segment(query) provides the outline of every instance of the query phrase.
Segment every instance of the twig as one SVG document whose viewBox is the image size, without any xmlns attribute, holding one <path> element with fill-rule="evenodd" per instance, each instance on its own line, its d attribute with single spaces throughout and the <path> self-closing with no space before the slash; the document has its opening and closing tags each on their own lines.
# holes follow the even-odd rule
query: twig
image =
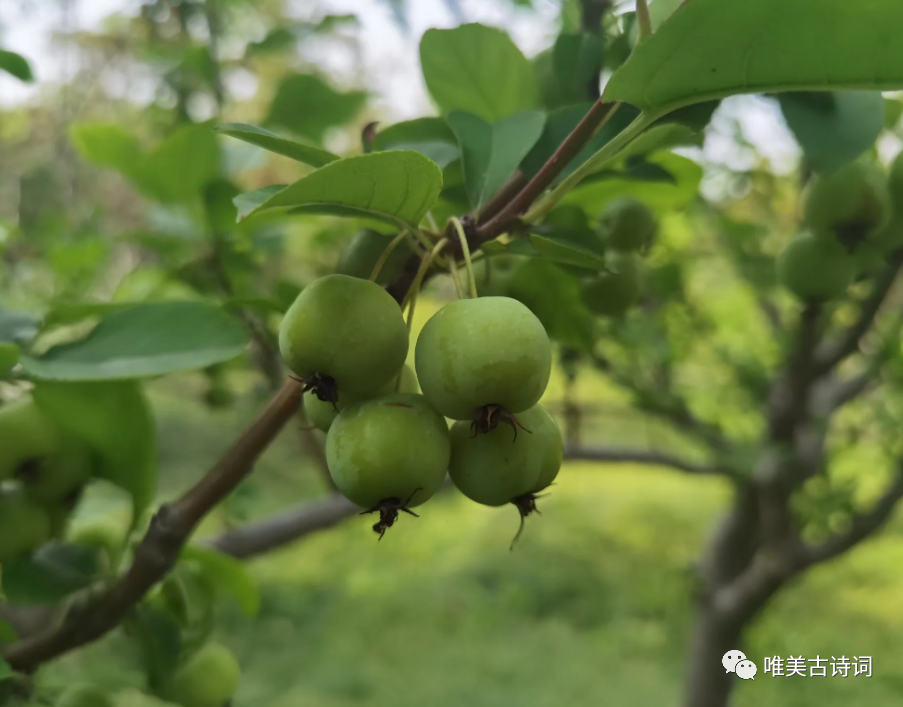
<svg viewBox="0 0 903 707">
<path fill-rule="evenodd" d="M 698 464 L 667 454 L 654 451 L 610 448 L 565 447 L 564 459 L 578 461 L 591 461 L 607 463 L 634 463 L 653 466 L 661 466 L 676 469 L 693 475 L 728 475 L 727 470 L 713 466 Z"/>
<path fill-rule="evenodd" d="M 162 506 L 154 517 L 143 539 L 136 550 L 133 563 L 117 583 L 82 610 L 71 614 L 61 625 L 11 645 L 2 652 L 2 657 L 15 670 L 29 674 L 41 664 L 74 649 L 95 641 L 117 626 L 146 593 L 170 571 L 176 562 L 183 546 L 202 518 L 223 500 L 252 470 L 255 462 L 297 410 L 300 403 L 300 384 L 289 379 L 257 419 L 227 451 L 205 477 L 175 502 Z"/>
</svg>

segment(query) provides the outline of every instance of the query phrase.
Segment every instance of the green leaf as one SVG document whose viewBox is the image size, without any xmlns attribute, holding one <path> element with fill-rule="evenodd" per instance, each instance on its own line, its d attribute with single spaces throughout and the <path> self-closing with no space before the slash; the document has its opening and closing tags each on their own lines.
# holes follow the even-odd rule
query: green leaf
<svg viewBox="0 0 903 707">
<path fill-rule="evenodd" d="M 94 580 L 100 569 L 94 550 L 83 546 L 54 541 L 36 550 L 32 555 L 19 558 L 3 566 L 3 586 L 6 597 L 12 604 L 27 605 L 53 604 L 81 589 L 88 587 Z"/>
<path fill-rule="evenodd" d="M 182 654 L 182 642 L 179 627 L 174 618 L 161 609 L 143 603 L 136 607 L 126 623 L 127 632 L 136 638 L 140 646 L 149 685 L 152 689 L 156 689 L 167 683 L 178 667 Z"/>
<path fill-rule="evenodd" d="M 276 153 L 317 168 L 336 160 L 340 157 L 325 150 L 282 137 L 268 130 L 256 126 L 239 123 L 231 123 L 218 126 L 216 130 L 221 133 Z"/>
<path fill-rule="evenodd" d="M 41 357 L 22 356 L 22 364 L 27 374 L 43 379 L 92 381 L 151 377 L 179 371 L 195 370 L 235 358 L 243 352 L 247 342 L 247 335 L 239 323 L 219 307 L 201 302 L 175 301 L 141 304 L 108 314 L 85 339 L 52 348 Z"/>
<path fill-rule="evenodd" d="M 508 287 L 508 296 L 520 301 L 533 311 L 553 340 L 570 347 L 585 351 L 592 351 L 597 333 L 597 324 L 594 316 L 586 308 L 581 299 L 579 281 L 549 261 L 535 258 L 521 266 L 513 275 Z"/>
<path fill-rule="evenodd" d="M 222 588 L 235 598 L 246 615 L 250 617 L 256 616 L 260 608 L 260 592 L 256 581 L 245 565 L 238 560 L 215 550 L 195 545 L 189 545 L 184 548 L 181 559 L 194 563 L 205 577 L 216 587 Z"/>
<path fill-rule="evenodd" d="M 408 149 L 420 152 L 444 169 L 461 156 L 456 137 L 446 121 L 440 118 L 421 118 L 395 124 L 379 132 L 373 142 L 373 151 L 379 151 Z"/>
<path fill-rule="evenodd" d="M 466 190 L 472 207 L 478 209 L 489 200 L 516 170 L 521 162 L 542 134 L 545 118 L 543 113 L 534 111 L 520 112 L 491 125 L 474 114 L 454 110 L 447 117 L 448 124 L 457 137 L 461 152 Z"/>
<path fill-rule="evenodd" d="M 442 173 L 437 165 L 419 153 L 411 150 L 400 150 L 374 153 L 338 160 L 306 176 L 275 194 L 248 214 L 275 208 L 296 207 L 337 207 L 341 213 L 379 218 L 403 226 L 416 227 L 438 197 L 442 186 Z"/>
<path fill-rule="evenodd" d="M 87 319 L 96 317 L 100 318 L 112 313 L 143 304 L 139 302 L 108 302 L 106 303 L 81 303 L 56 306 L 46 314 L 42 323 L 42 330 L 46 330 L 52 327 L 77 323 Z"/>
<path fill-rule="evenodd" d="M 884 127 L 885 115 L 884 99 L 879 91 L 845 91 L 834 93 L 785 93 L 777 95 L 784 117 L 812 167 L 817 171 L 829 171 L 854 160 L 871 147 Z"/>
<path fill-rule="evenodd" d="M 310 74 L 295 74 L 283 79 L 279 85 L 270 107 L 267 124 L 282 127 L 298 135 L 320 143 L 326 130 L 332 127 L 342 125 L 352 120 L 364 105 L 368 94 L 356 91 L 344 93 L 336 90 L 318 76 Z"/>
<path fill-rule="evenodd" d="M 0 342 L 21 344 L 29 342 L 38 332 L 40 320 L 32 314 L 24 312 L 4 309 L 0 306 Z"/>
<path fill-rule="evenodd" d="M 14 673 L 12 669 L 7 662 L 0 656 L 0 682 L 7 680 L 14 677 Z"/>
<path fill-rule="evenodd" d="M 114 169 L 125 175 L 134 175 L 138 164 L 142 156 L 142 150 L 136 138 L 121 125 L 104 123 L 83 123 L 71 127 L 69 131 L 70 140 L 78 153 L 87 161 L 98 166 Z"/>
<path fill-rule="evenodd" d="M 602 255 L 562 239 L 530 234 L 530 242 L 542 258 L 561 264 L 572 265 L 593 270 L 602 271 L 606 270 L 605 259 Z"/>
<path fill-rule="evenodd" d="M 7 343 L 0 343 L 0 380 L 5 379 L 17 364 L 19 359 L 20 353 L 19 347 L 15 344 Z"/>
<path fill-rule="evenodd" d="M 903 4 L 895 0 L 870 0 L 865 3 L 853 3 L 843 0 L 692 0 L 683 4 L 649 39 L 637 46 L 629 60 L 615 72 L 604 90 L 604 100 L 628 102 L 648 113 L 660 115 L 686 105 L 741 93 L 823 90 L 894 90 L 903 88 L 903 64 L 900 60 L 900 33 L 903 26 Z"/>
<path fill-rule="evenodd" d="M 886 129 L 893 130 L 898 124 L 903 113 L 903 100 L 887 98 L 884 100 L 885 112 L 885 118 L 884 125 Z"/>
<path fill-rule="evenodd" d="M 34 400 L 43 412 L 54 419 L 61 427 L 92 446 L 99 458 L 98 476 L 120 487 L 132 497 L 135 519 L 140 516 L 155 496 L 157 480 L 156 434 L 153 416 L 141 384 L 135 381 L 117 381 L 93 383 L 66 383 L 39 381 L 33 391 Z"/>
<path fill-rule="evenodd" d="M 264 187 L 240 194 L 232 200 L 237 210 L 237 217 L 239 221 L 245 218 L 277 194 L 285 190 L 288 185 L 277 184 Z"/>
<path fill-rule="evenodd" d="M 24 82 L 32 82 L 34 78 L 29 62 L 25 58 L 18 54 L 7 50 L 0 49 L 0 71 L 8 73 Z"/>
<path fill-rule="evenodd" d="M 0 645 L 13 643 L 19 639 L 14 628 L 6 621 L 0 618 Z"/>
<path fill-rule="evenodd" d="M 702 169 L 699 164 L 687 158 L 668 152 L 648 156 L 648 163 L 657 165 L 670 174 L 672 180 L 647 181 L 630 178 L 611 178 L 610 174 L 602 173 L 605 178 L 599 179 L 592 176 L 562 199 L 561 204 L 573 204 L 581 207 L 591 214 L 598 214 L 608 201 L 619 196 L 632 196 L 644 202 L 651 208 L 660 213 L 676 209 L 682 208 L 695 199 L 702 179 Z"/>
<path fill-rule="evenodd" d="M 538 100 L 535 76 L 532 65 L 504 31 L 479 24 L 466 24 L 452 29 L 430 29 L 425 32 L 420 44 L 420 56 L 423 75 L 429 92 L 443 113 L 459 110 L 473 113 L 489 123 L 494 123 L 512 114 L 537 107 Z"/>
<path fill-rule="evenodd" d="M 219 148 L 211 124 L 198 124 L 180 127 L 141 160 L 133 178 L 139 188 L 147 195 L 165 203 L 174 202 L 188 202 L 196 200 L 203 185 L 216 177 L 219 169 Z"/>
<path fill-rule="evenodd" d="M 603 35 L 591 33 L 564 33 L 557 38 L 552 50 L 552 59 L 553 71 L 561 90 L 571 103 L 581 102 L 589 98 L 589 86 L 598 76 L 603 64 L 605 39 Z"/>
</svg>

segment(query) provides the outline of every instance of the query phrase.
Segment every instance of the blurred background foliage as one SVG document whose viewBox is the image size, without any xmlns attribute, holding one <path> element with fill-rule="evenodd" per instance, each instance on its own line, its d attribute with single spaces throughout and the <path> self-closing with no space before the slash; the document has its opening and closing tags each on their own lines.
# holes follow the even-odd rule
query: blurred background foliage
<svg viewBox="0 0 903 707">
<path fill-rule="evenodd" d="M 158 421 L 162 500 L 172 497 L 200 475 L 252 417 L 281 375 L 272 337 L 282 312 L 308 282 L 334 269 L 358 226 L 330 216 L 258 217 L 237 223 L 231 199 L 241 191 L 297 180 L 309 167 L 201 128 L 211 121 L 258 123 L 342 155 L 360 150 L 362 130 L 376 120 L 384 127 L 428 107 L 394 105 L 373 88 L 390 66 L 366 64 L 360 38 L 369 17 L 331 10 L 331 3 L 272 0 L 155 0 L 127 3 L 91 31 L 54 24 L 54 49 L 70 68 L 59 81 L 40 82 L 34 96 L 0 105 L 0 306 L 41 316 L 47 343 L 72 337 L 72 304 L 196 299 L 226 302 L 255 334 L 248 357 L 192 374 L 170 376 L 149 386 Z M 234 705 L 337 707 L 431 705 L 675 704 L 682 680 L 693 590 L 693 566 L 711 520 L 727 501 L 727 483 L 648 468 L 569 463 L 514 553 L 507 548 L 517 520 L 510 511 L 477 507 L 450 493 L 432 503 L 420 521 L 404 522 L 378 546 L 363 520 L 353 520 L 251 563 L 264 593 L 260 616 L 251 622 L 228 604 L 221 609 L 218 634 L 238 655 L 246 674 Z M 773 259 L 798 228 L 801 171 L 764 154 L 770 140 L 792 142 L 786 127 L 774 120 L 764 139 L 743 122 L 747 98 L 726 102 L 694 137 L 650 154 L 664 179 L 596 179 L 564 201 L 593 215 L 613 194 L 635 194 L 662 215 L 658 242 L 649 257 L 644 305 L 622 320 L 605 321 L 597 350 L 607 365 L 560 366 L 544 400 L 565 424 L 570 441 L 702 455 L 699 432 L 676 425 L 683 405 L 714 431 L 735 441 L 730 464 L 746 470 L 753 461 L 742 454 L 762 433 L 765 393 L 787 343 L 775 322 L 789 320 L 797 305 L 773 281 Z M 737 705 L 898 704 L 903 690 L 903 572 L 903 527 L 897 521 L 879 540 L 835 564 L 817 569 L 780 597 L 752 632 L 750 655 L 874 655 L 874 677 L 842 680 L 760 678 L 739 688 Z M 853 403 L 833 425 L 830 473 L 799 499 L 815 537 L 876 491 L 900 445 L 902 362 L 898 343 L 888 351 L 885 392 Z M 296 429 L 287 431 L 251 477 L 203 527 L 206 534 L 262 517 L 327 490 Z M 39 702 L 78 676 L 120 689 L 140 688 L 140 672 L 120 636 L 54 662 L 40 676 Z M 549 312 L 565 354 L 585 341 L 586 313 L 558 270 L 541 262 L 523 283 L 522 297 Z M 496 0 L 490 15 L 531 28 L 537 49 L 551 47 L 558 32 L 580 32 L 594 3 Z M 598 34 L 610 69 L 628 53 L 633 15 L 619 5 Z M 417 2 L 366 3 L 366 8 L 392 17 L 397 42 L 417 46 L 410 30 Z M 875 155 L 883 160 L 900 145 L 900 102 L 888 96 Z M 449 278 L 437 277 L 418 311 L 416 329 L 454 292 Z M 586 88 L 552 80 L 541 98 L 548 109 L 573 103 L 564 93 Z M 121 502 L 110 490 L 98 486 L 79 510 L 85 515 Z M 475 3 L 445 0 L 452 21 L 481 19 Z M 22 12 L 64 12 L 75 0 L 20 2 Z M 460 191 L 448 187 L 443 200 L 450 214 L 460 212 Z M 553 71 L 550 49 L 536 53 L 537 72 Z M 759 113 L 774 118 L 776 101 L 758 97 Z M 851 321 L 853 305 L 836 307 L 835 323 Z"/>
</svg>

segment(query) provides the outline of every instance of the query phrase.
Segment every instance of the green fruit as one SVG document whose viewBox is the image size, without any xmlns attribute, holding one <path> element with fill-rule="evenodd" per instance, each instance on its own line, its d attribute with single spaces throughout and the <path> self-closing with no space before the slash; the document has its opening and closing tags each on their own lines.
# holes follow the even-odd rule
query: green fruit
<svg viewBox="0 0 903 707">
<path fill-rule="evenodd" d="M 69 542 L 89 547 L 97 547 L 105 553 L 112 567 L 116 564 L 123 550 L 130 523 L 128 517 L 121 516 L 105 515 L 90 518 L 79 522 L 67 532 L 66 538 Z"/>
<path fill-rule="evenodd" d="M 338 490 L 355 504 L 370 509 L 391 498 L 410 507 L 422 504 L 432 496 L 442 484 L 448 468 L 450 449 L 447 424 L 421 395 L 400 393 L 349 406 L 342 411 L 333 424 L 327 436 L 326 451 L 328 467 Z"/>
<path fill-rule="evenodd" d="M 804 219 L 810 230 L 819 236 L 829 238 L 833 235 L 848 250 L 854 250 L 864 241 L 870 239 L 885 226 L 891 215 L 891 200 L 886 178 L 878 167 L 870 163 L 859 161 L 845 165 L 836 170 L 815 177 L 808 188 L 804 203 Z"/>
<path fill-rule="evenodd" d="M 312 392 L 306 392 L 303 397 L 304 408 L 309 421 L 316 427 L 324 432 L 328 432 L 339 411 L 352 404 L 366 400 L 340 395 L 335 405 L 328 401 L 322 401 Z M 419 386 L 414 371 L 406 364 L 402 369 L 399 387 L 397 392 L 406 393 L 419 393 Z M 396 392 L 396 386 L 397 378 L 393 378 L 387 386 L 378 395 L 388 395 Z"/>
<path fill-rule="evenodd" d="M 527 494 L 535 494 L 550 485 L 559 472 L 563 457 L 563 442 L 558 426 L 543 406 L 537 405 L 517 415 L 519 421 L 532 434 L 519 434 L 512 440 L 511 429 L 498 427 L 490 432 L 474 437 L 467 422 L 457 422 L 451 429 L 451 458 L 449 473 L 457 488 L 470 499 L 489 506 L 501 506 Z"/>
<path fill-rule="evenodd" d="M 51 524 L 49 516 L 43 508 L 32 501 L 21 488 L 0 490 L 0 565 L 8 562 L 33 551 L 51 539 Z"/>
<path fill-rule="evenodd" d="M 651 246 L 657 227 L 655 213 L 643 202 L 631 197 L 618 197 L 609 202 L 599 217 L 601 234 L 607 245 L 616 250 L 628 252 L 644 251 Z"/>
<path fill-rule="evenodd" d="M 501 406 L 510 413 L 517 414 L 535 405 L 544 393 L 550 377 L 552 353 L 549 338 L 539 319 L 522 303 L 508 297 L 485 297 L 476 299 L 460 300 L 447 304 L 426 323 L 419 337 L 415 352 L 416 371 L 424 395 L 431 405 L 444 416 L 457 420 L 472 420 L 485 406 Z"/>
<path fill-rule="evenodd" d="M 473 264 L 473 269 L 478 295 L 484 297 L 506 296 L 511 279 L 520 266 L 529 260 L 527 256 L 504 255 L 487 256 Z"/>
<path fill-rule="evenodd" d="M 288 367 L 304 380 L 315 374 L 331 377 L 336 392 L 355 396 L 376 395 L 400 372 L 408 352 L 408 331 L 398 303 L 383 289 L 373 282 L 343 275 L 330 275 L 319 279 L 304 289 L 286 313 L 279 334 L 280 351 Z"/>
<path fill-rule="evenodd" d="M 353 238 L 342 255 L 336 269 L 336 273 L 368 280 L 375 266 L 387 246 L 391 243 L 393 236 L 384 235 L 371 229 L 361 229 Z M 376 281 L 379 285 L 385 285 L 397 280 L 413 252 L 405 241 L 395 247 L 382 267 Z"/>
<path fill-rule="evenodd" d="M 635 254 L 610 251 L 606 257 L 606 263 L 610 270 L 584 282 L 582 289 L 582 298 L 587 307 L 598 315 L 614 317 L 621 316 L 639 301 L 642 291 L 642 277 L 640 260 Z"/>
<path fill-rule="evenodd" d="M 168 698 L 184 707 L 224 707 L 232 698 L 237 690 L 241 675 L 240 667 L 233 653 L 223 645 L 215 642 L 209 642 L 200 648 L 176 674 L 168 691 Z"/>
<path fill-rule="evenodd" d="M 85 484 L 90 481 L 95 463 L 93 450 L 80 441 L 68 436 L 63 436 L 57 451 L 44 459 L 40 465 L 29 469 L 20 478 L 30 497 L 40 503 L 51 504 L 61 502 L 71 510 L 75 505 Z"/>
<path fill-rule="evenodd" d="M 778 282 L 803 301 L 825 301 L 842 297 L 856 275 L 857 268 L 855 258 L 845 251 L 839 243 L 828 238 L 818 238 L 810 232 L 803 232 L 794 237 L 777 258 L 776 269 Z"/>
<path fill-rule="evenodd" d="M 81 685 L 68 688 L 55 702 L 55 707 L 115 707 L 115 703 L 107 693 L 98 687 L 91 685 Z"/>
<path fill-rule="evenodd" d="M 0 480 L 14 477 L 22 464 L 31 465 L 39 463 L 59 449 L 60 443 L 60 431 L 40 410 L 29 397 L 0 407 L 0 439 L 3 443 L 0 447 Z"/>
</svg>

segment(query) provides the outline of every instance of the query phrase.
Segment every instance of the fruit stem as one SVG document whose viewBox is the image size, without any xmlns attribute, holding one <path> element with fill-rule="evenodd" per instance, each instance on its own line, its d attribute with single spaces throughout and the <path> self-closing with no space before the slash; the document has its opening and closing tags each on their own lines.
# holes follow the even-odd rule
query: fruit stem
<svg viewBox="0 0 903 707">
<path fill-rule="evenodd" d="M 637 42 L 637 46 L 647 39 L 652 35 L 652 24 L 647 0 L 636 0 L 636 14 L 638 33 Z"/>
<path fill-rule="evenodd" d="M 369 279 L 371 282 L 375 282 L 385 264 L 393 251 L 401 242 L 407 238 L 408 234 L 408 229 L 404 229 L 396 236 L 392 240 L 386 247 L 380 256 L 375 265 Z"/>
<path fill-rule="evenodd" d="M 433 261 L 440 252 L 448 243 L 449 240 L 443 237 L 422 260 L 420 266 L 410 287 L 402 303 L 402 311 L 409 304 L 406 324 L 409 332 L 411 331 L 416 301 L 423 280 Z"/>
<path fill-rule="evenodd" d="M 457 217 L 453 217 L 451 220 L 456 230 L 463 254 L 469 282 L 470 296 L 475 299 L 478 297 L 477 293 L 476 282 L 473 270 L 470 251 L 466 235 L 462 223 Z"/>
<path fill-rule="evenodd" d="M 463 289 L 456 262 L 450 261 L 449 264 L 449 273 L 454 283 L 458 299 L 465 299 L 466 295 Z"/>
</svg>

